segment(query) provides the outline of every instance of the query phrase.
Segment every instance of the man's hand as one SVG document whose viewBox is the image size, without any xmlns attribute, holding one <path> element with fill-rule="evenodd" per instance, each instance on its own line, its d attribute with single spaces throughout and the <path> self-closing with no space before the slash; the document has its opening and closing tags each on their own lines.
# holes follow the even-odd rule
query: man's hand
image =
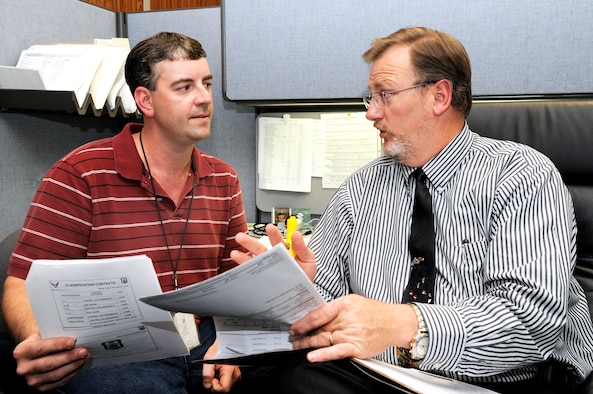
<svg viewBox="0 0 593 394">
<path fill-rule="evenodd" d="M 203 384 L 206 389 L 210 389 L 213 392 L 229 392 L 234 383 L 241 379 L 241 372 L 238 366 L 211 364 L 203 364 Z M 207 350 L 204 359 L 211 359 L 217 354 L 217 341 Z"/>
<path fill-rule="evenodd" d="M 295 253 L 295 259 L 312 282 L 316 273 L 316 264 L 314 254 L 307 246 L 300 231 L 292 234 L 292 246 Z M 250 253 L 244 253 L 236 250 L 231 252 L 231 258 L 239 264 L 243 263 L 249 260 L 253 257 L 263 253 L 267 250 L 265 246 L 256 239 L 244 233 L 238 233 L 235 240 L 241 245 L 247 249 Z M 284 244 L 284 239 L 281 233 L 273 223 L 266 225 L 266 234 L 268 235 L 271 245 Z"/>
<path fill-rule="evenodd" d="M 393 346 L 408 347 L 418 328 L 416 315 L 411 306 L 403 304 L 391 304 L 369 299 L 358 295 L 351 294 L 334 300 L 323 306 L 307 314 L 291 326 L 289 333 L 293 338 L 297 338 L 293 343 L 293 349 L 317 348 L 306 355 L 310 362 L 322 362 L 350 357 L 366 358 L 375 356 Z M 295 252 L 297 261 L 310 280 L 315 281 L 316 265 L 314 254 L 306 245 L 302 236 L 298 231 L 292 235 L 292 245 Z M 268 249 L 256 239 L 240 232 L 236 237 L 237 242 L 246 248 L 250 253 L 231 251 L 231 259 L 240 264 L 251 259 L 253 255 L 259 255 Z M 273 224 L 267 224 L 266 232 L 273 246 L 284 242 L 282 234 Z"/>
<path fill-rule="evenodd" d="M 43 339 L 37 334 L 33 334 L 18 344 L 14 350 L 13 354 L 17 364 L 17 374 L 24 376 L 29 385 L 43 391 L 54 389 L 64 385 L 74 377 L 91 357 L 90 351 L 83 347 L 75 347 L 75 339 L 67 337 L 60 337 L 47 339 Z"/>
<path fill-rule="evenodd" d="M 334 300 L 327 304 L 309 313 L 291 326 L 289 332 L 292 337 L 298 338 L 293 343 L 294 349 L 318 348 L 307 354 L 307 359 L 311 362 L 322 362 L 350 357 L 367 358 L 375 356 L 392 346 L 409 347 L 411 339 L 416 333 L 418 329 L 418 322 L 412 307 L 406 304 L 389 304 L 373 300 L 357 295 L 351 294 Z"/>
</svg>

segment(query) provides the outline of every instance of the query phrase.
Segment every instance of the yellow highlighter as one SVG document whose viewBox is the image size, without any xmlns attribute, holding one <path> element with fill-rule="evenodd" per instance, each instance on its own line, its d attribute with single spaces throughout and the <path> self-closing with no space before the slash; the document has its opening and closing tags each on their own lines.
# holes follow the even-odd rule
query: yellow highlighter
<svg viewBox="0 0 593 394">
<path fill-rule="evenodd" d="M 296 217 L 297 216 L 290 216 L 287 220 L 286 244 L 286 245 L 289 250 L 290 254 L 294 257 L 295 257 L 295 253 L 292 246 L 292 234 L 297 230 L 298 224 Z"/>
</svg>

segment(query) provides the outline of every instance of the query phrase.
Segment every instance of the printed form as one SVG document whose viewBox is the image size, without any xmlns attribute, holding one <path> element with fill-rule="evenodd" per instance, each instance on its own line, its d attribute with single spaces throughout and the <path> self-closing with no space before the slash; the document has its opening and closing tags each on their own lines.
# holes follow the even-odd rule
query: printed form
<svg viewBox="0 0 593 394">
<path fill-rule="evenodd" d="M 154 296 L 144 297 L 142 301 L 167 310 L 214 316 L 218 341 L 218 353 L 214 359 L 201 362 L 243 365 L 277 365 L 295 356 L 302 358 L 308 350 L 292 350 L 287 330 L 289 325 L 310 311 L 323 306 L 326 302 L 283 245 L 276 245 L 266 252 L 235 268 L 205 281 L 188 287 Z M 409 369 L 371 359 L 351 359 L 356 366 L 379 376 L 381 380 L 412 393 L 427 394 L 439 393 L 444 394 L 475 393 L 494 394 L 494 392 L 459 381 L 414 369 Z"/>
<path fill-rule="evenodd" d="M 139 297 L 162 292 L 150 257 L 138 256 L 106 259 L 56 260 L 34 260 L 26 282 L 27 291 L 42 337 L 47 338 L 61 336 L 73 337 L 77 340 L 77 344 L 88 348 L 92 355 L 92 367 L 109 364 L 115 364 L 164 358 L 189 354 L 188 349 L 175 327 L 170 313 L 140 302 Z"/>
<path fill-rule="evenodd" d="M 207 316 L 214 316 L 218 341 L 218 352 L 216 359 L 229 358 L 278 351 L 292 350 L 287 327 L 309 312 L 326 303 L 313 284 L 291 256 L 284 245 L 277 245 L 265 253 L 255 257 L 251 260 L 228 271 L 202 282 L 177 290 L 142 298 L 148 304 L 174 312 L 184 312 Z"/>
</svg>

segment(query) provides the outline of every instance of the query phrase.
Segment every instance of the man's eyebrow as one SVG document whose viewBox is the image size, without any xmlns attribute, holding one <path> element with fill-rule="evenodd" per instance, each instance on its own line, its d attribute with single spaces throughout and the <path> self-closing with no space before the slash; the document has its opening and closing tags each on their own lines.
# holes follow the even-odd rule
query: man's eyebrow
<svg viewBox="0 0 593 394">
<path fill-rule="evenodd" d="M 195 81 L 191 78 L 184 78 L 176 80 L 171 83 L 171 86 L 174 86 L 179 84 L 188 83 L 192 83 Z"/>
<path fill-rule="evenodd" d="M 181 84 L 189 83 L 193 83 L 196 81 L 192 78 L 182 78 L 172 82 L 170 86 L 175 86 Z M 212 80 L 213 78 L 214 77 L 210 74 L 201 79 L 203 80 L 202 81 Z"/>
</svg>

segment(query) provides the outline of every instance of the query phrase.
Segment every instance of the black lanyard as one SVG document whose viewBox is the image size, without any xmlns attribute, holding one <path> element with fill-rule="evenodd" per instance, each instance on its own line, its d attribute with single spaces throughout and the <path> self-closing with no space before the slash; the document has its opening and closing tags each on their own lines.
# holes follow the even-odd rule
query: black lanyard
<svg viewBox="0 0 593 394">
<path fill-rule="evenodd" d="M 176 260 L 174 264 L 173 261 L 171 251 L 169 245 L 161 211 L 159 205 L 154 182 L 143 144 L 142 139 L 142 132 L 140 132 L 139 137 L 141 148 L 147 168 L 149 178 L 151 182 L 152 192 L 161 227 L 162 234 L 164 239 L 172 271 L 174 284 L 174 288 L 178 290 L 178 278 L 177 271 L 180 259 L 181 253 L 188 227 L 189 220 L 191 213 L 195 192 L 196 182 L 197 178 L 195 169 L 192 161 L 193 180 L 192 193 L 184 228 Z"/>
</svg>

